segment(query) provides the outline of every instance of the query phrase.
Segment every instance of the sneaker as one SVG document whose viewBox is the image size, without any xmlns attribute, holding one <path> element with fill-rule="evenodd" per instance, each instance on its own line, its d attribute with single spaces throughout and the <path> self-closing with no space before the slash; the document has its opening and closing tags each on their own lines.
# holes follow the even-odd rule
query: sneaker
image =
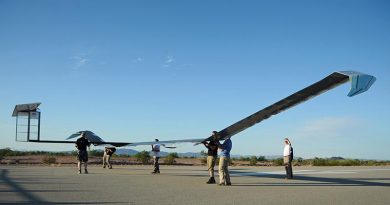
<svg viewBox="0 0 390 205">
<path fill-rule="evenodd" d="M 112 169 L 112 166 L 110 166 L 109 169 Z"/>
<path fill-rule="evenodd" d="M 103 168 L 106 168 L 106 166 L 103 166 Z"/>
<path fill-rule="evenodd" d="M 214 178 L 215 177 L 210 177 L 210 179 L 205 183 L 210 184 L 215 184 L 216 182 Z"/>
<path fill-rule="evenodd" d="M 86 168 L 85 170 L 85 174 L 88 174 L 88 172 Z"/>
<path fill-rule="evenodd" d="M 81 170 L 78 170 L 78 174 L 81 174 Z"/>
<path fill-rule="evenodd" d="M 225 186 L 225 183 L 219 183 L 216 185 L 221 186 Z"/>
<path fill-rule="evenodd" d="M 226 186 L 231 186 L 231 183 L 226 183 Z"/>
</svg>

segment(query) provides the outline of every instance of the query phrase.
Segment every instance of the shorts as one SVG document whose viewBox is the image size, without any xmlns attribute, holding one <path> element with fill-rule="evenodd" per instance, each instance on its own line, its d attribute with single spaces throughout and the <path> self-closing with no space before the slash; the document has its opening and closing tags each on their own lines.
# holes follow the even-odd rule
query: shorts
<svg viewBox="0 0 390 205">
<path fill-rule="evenodd" d="M 85 150 L 81 150 L 83 151 L 79 151 L 77 157 L 78 161 L 81 162 L 87 162 L 88 160 L 88 152 Z"/>
</svg>

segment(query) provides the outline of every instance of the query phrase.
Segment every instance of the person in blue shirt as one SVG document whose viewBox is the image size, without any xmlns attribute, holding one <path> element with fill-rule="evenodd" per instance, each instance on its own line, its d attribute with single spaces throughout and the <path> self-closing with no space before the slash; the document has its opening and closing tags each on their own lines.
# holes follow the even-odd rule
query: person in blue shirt
<svg viewBox="0 0 390 205">
<path fill-rule="evenodd" d="M 220 152 L 219 171 L 219 178 L 220 180 L 218 185 L 223 186 L 231 186 L 230 176 L 229 173 L 228 166 L 230 162 L 230 152 L 232 148 L 232 142 L 230 138 L 230 137 L 226 139 L 223 144 L 221 144 L 219 143 L 218 147 L 221 151 Z"/>
</svg>

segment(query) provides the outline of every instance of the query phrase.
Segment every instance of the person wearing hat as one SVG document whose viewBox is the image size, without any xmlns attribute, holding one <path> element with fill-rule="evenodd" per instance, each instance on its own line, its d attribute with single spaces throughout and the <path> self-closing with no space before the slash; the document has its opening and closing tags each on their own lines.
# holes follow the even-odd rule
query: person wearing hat
<svg viewBox="0 0 390 205">
<path fill-rule="evenodd" d="M 158 144 L 159 140 L 157 139 L 155 139 L 156 143 L 157 144 L 153 144 L 152 147 L 153 157 L 154 171 L 152 172 L 153 174 L 160 173 L 159 166 L 159 161 L 158 163 L 160 156 L 160 144 Z"/>
<path fill-rule="evenodd" d="M 286 176 L 285 179 L 292 179 L 293 177 L 292 167 L 293 153 L 293 148 L 292 148 L 290 140 L 287 138 L 284 139 L 285 147 L 284 145 L 283 160 L 286 172 Z"/>
</svg>

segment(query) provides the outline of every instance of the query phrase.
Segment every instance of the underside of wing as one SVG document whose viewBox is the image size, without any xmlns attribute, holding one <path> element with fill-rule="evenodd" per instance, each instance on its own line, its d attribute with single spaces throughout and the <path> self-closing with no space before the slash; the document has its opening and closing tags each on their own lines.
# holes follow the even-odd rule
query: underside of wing
<svg viewBox="0 0 390 205">
<path fill-rule="evenodd" d="M 231 125 L 226 128 L 219 131 L 219 135 L 211 136 L 204 141 L 217 140 L 222 140 L 232 136 L 268 118 L 292 107 L 307 100 L 333 88 L 346 82 L 350 80 L 352 84 L 351 89 L 348 95 L 350 97 L 361 93 L 367 91 L 375 81 L 377 79 L 373 76 L 353 71 L 342 71 L 338 72 L 335 72 L 323 79 L 291 95 L 259 111 Z"/>
<path fill-rule="evenodd" d="M 67 138 L 66 137 L 67 141 L 69 139 L 81 137 L 82 134 L 84 133 L 87 139 L 92 142 L 103 142 L 104 140 L 91 131 L 87 130 L 83 131 L 79 131 L 71 135 Z"/>
<path fill-rule="evenodd" d="M 132 143 L 126 142 L 107 142 L 105 141 L 97 135 L 91 131 L 86 130 L 84 131 L 79 131 L 73 134 L 67 138 L 66 137 L 67 141 L 69 139 L 81 137 L 82 133 L 85 133 L 86 138 L 94 145 L 110 145 L 118 147 L 125 146 L 127 146 Z"/>
</svg>

